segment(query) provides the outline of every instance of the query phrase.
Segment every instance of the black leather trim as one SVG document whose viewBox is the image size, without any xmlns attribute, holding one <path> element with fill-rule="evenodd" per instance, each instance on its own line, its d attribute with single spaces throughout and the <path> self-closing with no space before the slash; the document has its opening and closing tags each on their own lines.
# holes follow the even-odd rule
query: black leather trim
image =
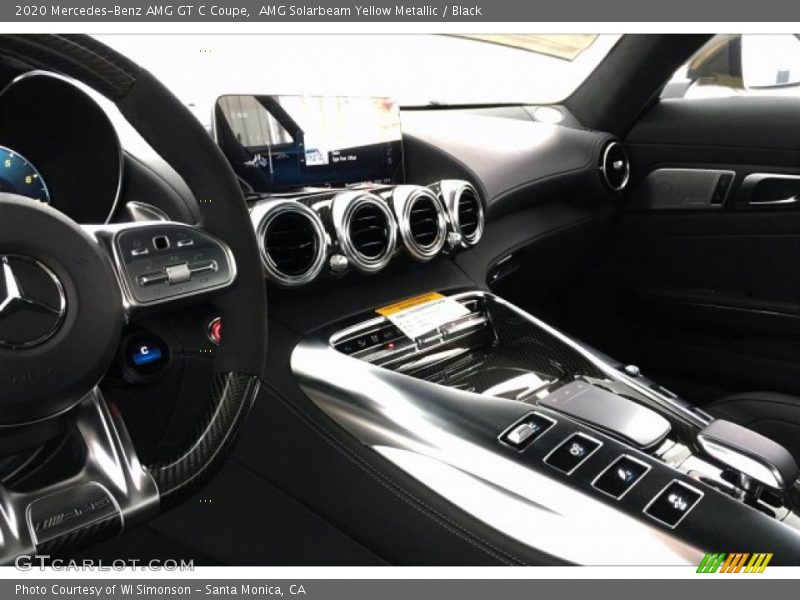
<svg viewBox="0 0 800 600">
<path fill-rule="evenodd" d="M 712 36 L 705 34 L 629 34 L 623 36 L 601 62 L 564 103 L 577 119 L 587 127 L 610 132 L 620 137 L 624 136 L 646 107 L 657 100 L 659 92 L 675 71 L 699 48 Z"/>
<path fill-rule="evenodd" d="M 408 181 L 431 182 L 446 178 L 466 178 L 476 186 L 484 200 L 488 220 L 543 202 L 547 198 L 583 198 L 587 201 L 606 197 L 607 193 L 601 182 L 598 169 L 601 150 L 613 136 L 599 132 L 562 126 L 553 126 L 531 121 L 512 121 L 498 117 L 467 115 L 460 113 L 438 111 L 432 114 L 412 111 L 404 116 L 405 168 Z M 524 150 L 513 144 L 508 148 L 498 148 L 498 137 L 506 134 L 510 122 L 518 135 L 528 135 L 532 141 Z M 487 136 L 495 142 L 487 147 Z M 480 131 L 472 131 L 480 125 Z"/>
</svg>

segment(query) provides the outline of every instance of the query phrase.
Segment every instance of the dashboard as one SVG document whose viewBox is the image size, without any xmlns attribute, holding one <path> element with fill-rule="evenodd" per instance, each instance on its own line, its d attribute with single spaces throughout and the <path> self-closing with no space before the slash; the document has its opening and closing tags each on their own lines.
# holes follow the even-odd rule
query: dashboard
<svg viewBox="0 0 800 600">
<path fill-rule="evenodd" d="M 570 126 L 537 122 L 529 111 L 495 113 L 485 110 L 400 111 L 394 101 L 384 98 L 257 96 L 226 96 L 217 101 L 214 116 L 215 138 L 242 181 L 259 245 L 266 281 L 276 290 L 320 287 L 448 259 L 470 268 L 470 256 L 480 256 L 479 270 L 487 270 L 525 240 L 530 230 L 519 230 L 518 216 L 570 191 L 588 198 L 612 196 L 625 186 L 610 181 L 609 164 L 622 162 L 630 172 L 624 149 L 609 135 Z M 124 152 L 112 120 L 87 90 L 69 79 L 34 70 L 11 77 L 0 93 L 0 191 L 22 195 L 57 208 L 78 223 L 92 224 L 129 219 L 165 219 L 191 223 L 199 213 L 189 190 L 158 157 L 138 157 Z M 489 220 L 499 224 L 481 248 Z M 297 162 L 296 178 L 285 165 Z M 564 218 L 573 219 L 575 213 L 568 208 Z M 253 172 L 269 175 L 259 179 Z"/>
<path fill-rule="evenodd" d="M 295 288 L 319 289 L 327 284 L 400 270 L 439 259 L 466 260 L 477 252 L 490 218 L 498 222 L 510 216 L 512 228 L 520 213 L 551 201 L 581 206 L 612 198 L 626 189 L 631 167 L 623 146 L 610 135 L 581 128 L 537 121 L 534 112 L 491 113 L 451 109 L 401 112 L 389 98 L 230 95 L 221 97 L 214 106 L 214 136 L 249 195 L 250 209 L 267 281 L 276 289 Z M 525 241 L 525 231 L 517 243 L 502 227 L 493 239 L 506 251 Z M 492 255 L 482 267 L 486 273 L 504 258 L 497 248 L 487 249 Z"/>
<path fill-rule="evenodd" d="M 503 278 L 533 260 L 537 284 L 529 290 L 553 289 L 578 259 L 561 250 L 557 260 L 543 260 L 540 251 L 525 254 L 558 231 L 576 231 L 607 216 L 620 189 L 611 178 L 612 163 L 620 163 L 625 180 L 630 168 L 622 147 L 611 136 L 574 127 L 537 122 L 530 111 L 508 109 L 401 111 L 388 99 L 311 98 L 314 104 L 336 108 L 337 116 L 326 125 L 337 136 L 316 134 L 311 129 L 324 118 L 293 117 L 303 128 L 303 144 L 295 159 L 318 174 L 332 172 L 313 162 L 333 164 L 333 157 L 356 156 L 355 168 L 337 167 L 344 180 L 327 182 L 315 177 L 313 187 L 295 179 L 291 186 L 258 187 L 257 180 L 242 180 L 271 301 L 270 319 L 300 332 L 400 297 L 444 287 L 488 287 L 502 291 Z M 47 72 L 8 73 L 0 93 L 0 191 L 19 194 L 50 205 L 81 224 L 157 219 L 193 224 L 199 215 L 196 199 L 170 166 L 154 154 L 124 152 L 131 139 L 93 94 L 75 82 Z M 120 350 L 119 389 L 172 378 L 174 364 L 176 386 L 185 355 L 210 360 L 223 330 L 219 316 L 203 310 L 180 315 L 179 325 L 144 321 L 130 324 L 130 334 Z M 131 367 L 134 351 L 143 345 L 160 348 L 162 360 L 143 369 Z M 235 169 L 253 156 L 226 146 L 219 129 L 215 137 Z M 168 406 L 186 394 L 167 385 L 162 398 Z M 262 132 L 238 124 L 235 129 L 263 142 Z M 361 122 L 361 132 L 342 132 L 344 125 Z M 290 352 L 275 342 L 275 351 L 285 356 Z M 286 101 L 286 108 L 300 103 L 295 97 Z"/>
</svg>

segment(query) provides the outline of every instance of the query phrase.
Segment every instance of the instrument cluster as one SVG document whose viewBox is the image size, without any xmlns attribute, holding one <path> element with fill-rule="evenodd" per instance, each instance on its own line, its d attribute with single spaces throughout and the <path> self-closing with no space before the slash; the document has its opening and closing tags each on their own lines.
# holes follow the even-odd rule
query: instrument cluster
<svg viewBox="0 0 800 600">
<path fill-rule="evenodd" d="M 115 130 L 106 113 L 84 89 L 71 80 L 47 72 L 31 71 L 18 76 L 0 91 L 0 193 L 16 194 L 50 205 L 79 223 L 96 224 L 107 222 L 114 212 L 121 189 L 123 161 L 121 146 Z"/>
</svg>

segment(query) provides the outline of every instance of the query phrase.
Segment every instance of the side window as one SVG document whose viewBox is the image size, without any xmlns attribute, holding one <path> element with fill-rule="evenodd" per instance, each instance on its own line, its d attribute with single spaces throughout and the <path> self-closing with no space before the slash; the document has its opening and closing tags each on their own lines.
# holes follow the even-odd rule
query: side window
<svg viewBox="0 0 800 600">
<path fill-rule="evenodd" d="M 674 75 L 662 92 L 661 98 L 697 98 L 741 95 L 748 96 L 800 96 L 800 34 L 767 35 L 745 34 L 723 34 L 714 36 L 684 65 Z"/>
</svg>

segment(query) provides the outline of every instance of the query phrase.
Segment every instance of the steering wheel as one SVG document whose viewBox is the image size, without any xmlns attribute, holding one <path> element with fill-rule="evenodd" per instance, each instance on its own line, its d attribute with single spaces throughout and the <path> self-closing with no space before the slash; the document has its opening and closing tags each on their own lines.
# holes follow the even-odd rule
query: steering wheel
<svg viewBox="0 0 800 600">
<path fill-rule="evenodd" d="M 0 52 L 29 66 L 77 79 L 110 99 L 153 149 L 181 175 L 197 199 L 202 219 L 195 226 L 161 221 L 89 227 L 81 226 L 48 206 L 9 194 L 0 194 L 0 440 L 60 417 L 82 449 L 82 467 L 36 489 L 15 490 L 0 486 L 0 560 L 7 563 L 20 554 L 60 554 L 116 534 L 148 519 L 192 494 L 212 475 L 231 446 L 254 401 L 265 364 L 267 317 L 266 294 L 255 236 L 240 187 L 228 163 L 198 120 L 151 74 L 104 45 L 86 36 L 14 35 L 0 37 Z M 98 384 L 112 363 L 120 343 L 124 323 L 199 300 L 213 304 L 224 321 L 225 333 L 215 359 L 213 384 L 195 431 L 176 455 L 162 456 L 146 465 L 140 463 L 119 410 L 104 400 Z"/>
</svg>

